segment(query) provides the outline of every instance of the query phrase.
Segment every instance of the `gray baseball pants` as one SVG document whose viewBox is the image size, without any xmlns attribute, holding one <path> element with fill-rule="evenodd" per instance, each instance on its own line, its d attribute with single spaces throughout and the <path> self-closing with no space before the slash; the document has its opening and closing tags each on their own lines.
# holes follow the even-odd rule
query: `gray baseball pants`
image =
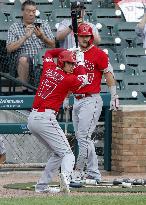
<svg viewBox="0 0 146 205">
<path fill-rule="evenodd" d="M 72 173 L 75 161 L 75 158 L 73 154 L 67 139 L 63 131 L 59 125 L 56 119 L 55 111 L 50 109 L 45 109 L 45 111 L 43 112 L 37 112 L 37 110 L 33 109 L 28 119 L 28 127 L 32 134 L 38 138 L 43 143 L 48 146 L 48 149 L 52 150 L 52 154 L 47 163 L 43 173 L 37 184 L 48 184 L 56 174 L 60 166 L 61 166 L 61 172 L 67 173 L 68 177 Z"/>
<path fill-rule="evenodd" d="M 75 99 L 73 107 L 73 111 L 72 116 L 75 133 L 78 142 L 79 148 L 79 155 L 77 160 L 76 169 L 80 170 L 82 172 L 85 166 L 86 163 L 87 165 L 87 175 L 89 175 L 97 179 L 101 180 L 101 176 L 100 172 L 98 168 L 98 161 L 93 141 L 91 140 L 91 136 L 97 124 L 102 110 L 103 102 L 101 97 L 100 94 L 92 94 L 91 96 L 80 99 L 79 100 Z"/>
</svg>

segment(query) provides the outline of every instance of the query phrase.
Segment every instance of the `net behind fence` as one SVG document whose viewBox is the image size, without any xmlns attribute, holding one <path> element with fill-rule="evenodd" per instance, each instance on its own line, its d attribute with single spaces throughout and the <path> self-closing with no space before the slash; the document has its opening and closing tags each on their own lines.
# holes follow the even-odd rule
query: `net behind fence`
<svg viewBox="0 0 146 205">
<path fill-rule="evenodd" d="M 0 103 L 0 136 L 5 144 L 6 150 L 6 162 L 4 165 L 0 165 L 1 168 L 12 167 L 36 167 L 45 166 L 45 164 L 48 160 L 51 153 L 46 144 L 38 139 L 30 133 L 27 127 L 27 119 L 29 115 L 30 111 L 29 112 L 33 100 L 33 96 L 11 96 L 7 97 L 1 96 Z M 92 141 L 93 139 L 95 145 L 95 149 L 99 161 L 99 165 L 100 169 L 104 168 L 106 163 L 106 170 L 110 169 L 109 168 L 110 152 L 110 126 L 109 113 L 109 109 L 103 109 L 101 117 L 99 122 L 92 136 Z M 72 149 L 75 155 L 77 155 L 78 151 L 73 129 L 71 111 L 69 113 L 69 118 L 66 124 L 66 112 L 61 108 L 57 118 L 61 127 L 65 132 L 65 127 L 67 124 L 67 131 L 66 135 L 68 139 Z M 106 157 L 108 152 L 109 156 L 105 163 L 105 155 Z M 105 138 L 109 139 L 106 144 Z M 106 132 L 108 135 L 105 137 Z"/>
<path fill-rule="evenodd" d="M 29 167 L 28 164 L 32 167 L 35 166 L 35 167 L 39 167 L 45 164 L 48 160 L 51 153 L 46 144 L 31 134 L 1 134 L 2 139 L 4 143 L 6 150 L 6 162 L 4 166 L 5 167 L 23 167 Z M 92 136 L 92 140 L 94 141 L 95 145 L 95 149 L 98 156 L 97 156 L 99 160 L 99 166 L 103 169 L 104 160 L 103 158 L 104 152 L 103 154 L 104 146 L 103 138 L 104 130 L 104 123 L 100 122 L 98 126 L 96 128 Z M 27 117 L 29 113 L 29 112 L 21 110 L 19 111 L 1 111 L 5 117 L 2 118 L 8 119 L 7 116 L 8 114 L 10 118 L 8 122 L 22 122 L 27 123 Z M 67 133 L 67 138 L 74 153 L 75 151 L 75 138 L 74 133 Z M 64 121 L 65 114 L 63 115 L 63 119 Z M 11 165 L 13 164 L 14 166 Z"/>
</svg>

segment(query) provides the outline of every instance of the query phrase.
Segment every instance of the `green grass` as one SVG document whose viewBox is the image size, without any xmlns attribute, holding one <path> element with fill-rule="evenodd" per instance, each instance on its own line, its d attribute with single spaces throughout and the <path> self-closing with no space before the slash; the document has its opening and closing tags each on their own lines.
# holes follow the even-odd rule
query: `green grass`
<svg viewBox="0 0 146 205">
<path fill-rule="evenodd" d="M 60 196 L 42 197 L 21 198 L 17 198 L 5 199 L 1 198 L 0 200 L 0 204 L 3 205 L 145 205 L 146 203 L 146 196 L 142 195 L 136 196 L 132 195 L 126 196 L 100 196 L 96 195 L 98 196 Z"/>
<path fill-rule="evenodd" d="M 123 188 L 120 186 L 105 187 L 99 186 L 101 187 L 96 187 L 97 186 L 93 187 L 89 187 L 77 188 L 73 188 L 72 187 L 71 192 L 80 192 L 97 193 L 113 193 L 113 192 L 117 193 L 121 192 L 119 193 L 146 193 L 146 187 L 144 186 L 134 186 L 131 188 Z M 34 187 L 35 183 L 34 182 L 31 182 L 27 183 L 22 183 L 8 184 L 3 187 L 5 188 L 12 189 L 16 189 L 27 190 L 34 191 Z M 60 185 L 56 183 L 51 183 L 51 187 L 53 185 Z"/>
</svg>

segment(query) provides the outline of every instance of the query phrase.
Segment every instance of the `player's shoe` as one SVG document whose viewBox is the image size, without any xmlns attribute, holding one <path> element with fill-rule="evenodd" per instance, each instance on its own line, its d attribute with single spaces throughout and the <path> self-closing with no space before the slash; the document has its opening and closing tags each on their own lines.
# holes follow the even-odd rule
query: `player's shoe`
<svg viewBox="0 0 146 205">
<path fill-rule="evenodd" d="M 69 186 L 74 188 L 78 188 L 82 187 L 85 183 L 84 177 L 84 173 L 83 173 L 79 171 L 75 170 L 72 174 L 70 184 Z"/>
<path fill-rule="evenodd" d="M 68 193 L 70 192 L 69 186 L 70 182 L 68 175 L 65 173 L 61 173 L 60 176 L 60 188 L 61 192 Z"/>
<path fill-rule="evenodd" d="M 37 185 L 39 184 L 37 184 L 35 187 L 35 192 L 38 193 L 49 193 L 56 194 L 60 192 L 60 188 L 54 187 L 50 187 L 46 185 L 42 184 Z"/>
<path fill-rule="evenodd" d="M 95 185 L 100 184 L 101 180 L 101 179 L 93 177 L 94 176 L 88 175 L 87 175 L 85 179 L 85 184 L 90 185 Z"/>
<path fill-rule="evenodd" d="M 84 177 L 84 173 L 83 173 L 79 171 L 74 171 L 71 177 L 71 182 L 78 183 L 84 183 L 85 182 Z"/>
</svg>

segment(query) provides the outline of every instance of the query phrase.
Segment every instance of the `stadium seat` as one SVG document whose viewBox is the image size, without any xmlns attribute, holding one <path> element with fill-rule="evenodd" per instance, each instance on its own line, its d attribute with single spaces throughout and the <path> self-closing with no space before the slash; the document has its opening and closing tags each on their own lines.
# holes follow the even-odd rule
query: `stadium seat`
<svg viewBox="0 0 146 205">
<path fill-rule="evenodd" d="M 143 47 L 143 39 L 142 38 L 137 36 L 137 37 L 133 39 L 133 47 Z"/>
<path fill-rule="evenodd" d="M 138 47 L 134 48 L 124 48 L 121 52 L 119 60 L 125 64 L 129 65 L 130 66 L 138 66 L 139 60 L 139 58 L 143 56 L 144 57 L 146 57 L 146 49 Z"/>
<path fill-rule="evenodd" d="M 93 10 L 98 7 L 102 7 L 101 6 L 103 0 L 90 0 L 90 1 L 88 0 L 84 0 L 84 4 L 86 8 L 85 12 L 86 10 L 86 14 L 89 18 L 89 21 L 91 21 Z"/>
<path fill-rule="evenodd" d="M 127 90 L 117 90 L 117 93 L 119 97 L 120 103 L 120 105 L 137 105 L 142 104 L 146 105 L 146 99 L 140 91 L 137 92 L 137 96 L 133 97 L 132 95 L 132 91 L 125 89 Z"/>
<path fill-rule="evenodd" d="M 114 25 L 112 33 L 114 36 L 118 36 L 123 39 L 127 41 L 129 45 L 129 47 L 132 47 L 133 46 L 133 42 L 136 37 L 135 27 L 136 27 L 137 22 L 119 22 L 121 23 L 116 23 L 118 24 Z"/>
<path fill-rule="evenodd" d="M 49 4 L 39 4 L 38 3 L 37 8 L 39 12 L 44 14 L 48 16 L 51 15 L 53 8 L 53 4 L 51 3 Z"/>
<path fill-rule="evenodd" d="M 8 31 L 9 28 L 12 23 L 12 21 L 8 21 L 7 16 L 6 18 L 5 14 L 0 11 L 0 32 L 4 32 L 3 33 Z"/>
<path fill-rule="evenodd" d="M 128 43 L 124 40 L 119 38 L 115 38 L 112 36 L 103 36 L 100 43 L 99 44 L 100 47 L 105 48 L 110 48 L 112 50 L 116 53 L 117 53 L 117 55 L 118 57 L 122 49 L 126 48 L 128 47 Z"/>
<path fill-rule="evenodd" d="M 1 31 L 0 29 L 0 41 L 3 40 L 1 41 L 6 41 L 7 39 L 7 31 Z"/>
<path fill-rule="evenodd" d="M 140 56 L 138 65 L 137 69 L 139 73 L 139 75 L 145 75 L 146 73 L 146 58 L 145 57 L 141 57 Z"/>
<path fill-rule="evenodd" d="M 11 17 L 13 22 L 20 21 L 21 18 L 22 20 L 22 14 L 21 9 L 12 9 L 11 14 L 10 12 L 10 17 Z"/>
<path fill-rule="evenodd" d="M 39 81 L 42 71 L 43 59 L 45 53 L 48 48 L 46 48 L 41 50 L 38 52 L 39 53 L 35 55 L 34 59 L 33 63 L 34 61 L 33 65 L 34 63 L 33 69 L 34 67 L 34 76 L 35 82 L 34 83 L 37 88 Z"/>
<path fill-rule="evenodd" d="M 7 18 L 4 13 L 0 10 L 0 17 L 1 25 L 0 26 L 4 26 L 1 24 L 8 21 Z"/>
<path fill-rule="evenodd" d="M 70 18 L 71 18 L 71 13 L 69 8 L 62 8 L 58 9 L 54 9 L 51 14 L 50 19 L 50 21 L 53 21 L 60 22 L 65 19 Z"/>
<path fill-rule="evenodd" d="M 48 0 L 34 0 L 37 6 L 38 5 L 45 5 L 52 4 L 52 0 L 50 3 Z"/>
<path fill-rule="evenodd" d="M 130 76 L 126 76 L 124 77 L 124 81 L 125 89 L 128 90 L 134 90 L 142 92 L 146 92 L 146 79 L 145 75 L 133 76 L 128 75 Z"/>
<path fill-rule="evenodd" d="M 110 28 L 111 32 L 115 24 L 117 24 L 119 22 L 125 21 L 123 16 L 122 15 L 121 11 L 119 11 L 119 13 L 113 8 L 96 8 L 98 9 L 94 9 L 92 15 L 92 21 L 97 21 L 98 23 L 102 23 L 106 25 L 106 26 Z"/>
<path fill-rule="evenodd" d="M 97 28 L 99 33 L 101 37 L 101 38 L 105 36 L 110 36 L 110 34 L 111 36 L 110 31 L 107 27 L 108 26 L 105 26 L 102 22 L 102 24 L 97 22 L 97 21 L 93 22 L 92 22 L 96 27 Z"/>
<path fill-rule="evenodd" d="M 2 12 L 2 13 L 6 14 L 4 15 L 10 14 L 10 13 L 12 9 L 13 5 L 9 5 L 6 4 L 2 5 L 2 7 L 0 9 Z"/>
<path fill-rule="evenodd" d="M 45 9 L 45 6 L 49 8 L 50 10 L 50 8 L 54 9 L 61 8 L 69 8 L 70 6 L 70 1 L 68 0 L 54 0 L 50 1 L 46 0 L 37 0 L 35 1 L 36 3 L 38 8 L 42 8 L 41 7 Z"/>
<path fill-rule="evenodd" d="M 111 64 L 118 63 L 117 55 L 112 49 L 108 48 L 106 48 L 102 47 L 102 50 L 109 56 L 110 62 Z"/>
</svg>

